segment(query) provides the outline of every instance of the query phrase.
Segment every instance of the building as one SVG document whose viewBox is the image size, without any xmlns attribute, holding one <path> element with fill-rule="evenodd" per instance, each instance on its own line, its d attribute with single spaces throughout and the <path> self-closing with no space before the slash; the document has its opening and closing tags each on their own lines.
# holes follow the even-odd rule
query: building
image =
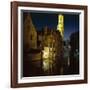
<svg viewBox="0 0 90 90">
<path fill-rule="evenodd" d="M 71 47 L 70 56 L 70 64 L 71 62 L 70 67 L 70 73 L 73 74 L 79 74 L 79 62 L 80 64 L 79 59 L 79 31 L 72 33 L 70 37 L 70 43 Z"/>
<path fill-rule="evenodd" d="M 24 37 L 23 41 L 24 39 L 24 46 L 26 51 L 27 51 L 32 48 L 32 49 L 36 49 L 37 47 L 37 33 L 34 25 L 33 24 L 31 17 L 32 16 L 28 13 L 26 17 L 25 18 L 24 27 L 23 31 L 24 30 L 23 34 L 24 32 L 23 36 L 24 34 L 23 38 Z"/>
<path fill-rule="evenodd" d="M 60 65 L 63 66 L 61 65 L 62 61 L 61 63 L 63 55 L 62 52 L 63 52 L 63 48 L 62 44 L 63 46 L 62 37 L 59 31 L 54 29 L 51 29 L 46 26 L 45 26 L 42 31 L 42 34 L 40 34 L 39 33 L 39 38 L 40 36 L 41 35 L 41 37 L 40 41 L 41 39 L 40 43 L 41 41 L 42 51 L 43 53 L 42 54 L 43 66 L 42 67 L 45 73 L 49 75 L 50 74 L 60 74 Z"/>
</svg>

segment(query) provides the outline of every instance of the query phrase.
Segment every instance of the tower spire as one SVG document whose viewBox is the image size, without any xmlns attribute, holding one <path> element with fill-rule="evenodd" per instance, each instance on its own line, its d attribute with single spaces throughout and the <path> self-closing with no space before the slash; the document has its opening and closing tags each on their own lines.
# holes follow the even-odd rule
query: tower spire
<svg viewBox="0 0 90 90">
<path fill-rule="evenodd" d="M 60 33 L 63 39 L 64 35 L 64 16 L 61 14 L 59 14 L 58 17 L 58 22 L 57 29 Z"/>
</svg>

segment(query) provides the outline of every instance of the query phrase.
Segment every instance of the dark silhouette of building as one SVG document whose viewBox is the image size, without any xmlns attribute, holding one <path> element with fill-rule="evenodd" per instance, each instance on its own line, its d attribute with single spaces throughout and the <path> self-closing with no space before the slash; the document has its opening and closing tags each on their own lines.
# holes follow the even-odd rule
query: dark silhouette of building
<svg viewBox="0 0 90 90">
<path fill-rule="evenodd" d="M 70 37 L 70 43 L 71 47 L 70 56 L 70 64 L 71 62 L 70 67 L 70 73 L 73 74 L 79 74 L 79 32 L 74 32 L 76 33 L 72 33 Z"/>
</svg>

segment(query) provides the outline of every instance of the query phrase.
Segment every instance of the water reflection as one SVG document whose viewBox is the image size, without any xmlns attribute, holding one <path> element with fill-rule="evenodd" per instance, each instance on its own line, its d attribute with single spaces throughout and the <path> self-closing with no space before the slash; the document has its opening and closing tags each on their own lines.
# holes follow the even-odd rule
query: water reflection
<svg viewBox="0 0 90 90">
<path fill-rule="evenodd" d="M 55 53 L 54 55 L 55 51 L 54 53 L 54 48 L 46 47 L 45 46 L 43 51 L 42 55 L 43 53 L 42 57 L 43 63 L 43 67 L 44 73 L 48 73 L 46 74 L 52 73 L 53 69 L 53 67 L 55 63 L 54 60 L 55 62 Z"/>
</svg>

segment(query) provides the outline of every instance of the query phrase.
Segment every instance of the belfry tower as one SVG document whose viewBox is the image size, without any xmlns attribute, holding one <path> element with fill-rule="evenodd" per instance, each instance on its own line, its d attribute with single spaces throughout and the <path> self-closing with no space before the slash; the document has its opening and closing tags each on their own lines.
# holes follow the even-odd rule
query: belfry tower
<svg viewBox="0 0 90 90">
<path fill-rule="evenodd" d="M 61 34 L 63 40 L 64 34 L 64 16 L 61 14 L 59 14 L 58 17 L 58 22 L 57 29 Z"/>
</svg>

